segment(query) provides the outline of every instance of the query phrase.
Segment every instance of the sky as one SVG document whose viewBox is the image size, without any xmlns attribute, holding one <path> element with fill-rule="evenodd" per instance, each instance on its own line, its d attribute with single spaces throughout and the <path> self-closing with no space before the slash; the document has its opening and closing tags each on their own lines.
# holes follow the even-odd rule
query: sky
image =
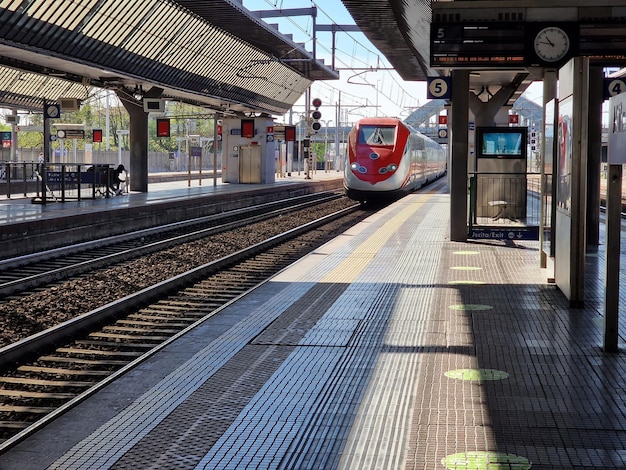
<svg viewBox="0 0 626 470">
<path fill-rule="evenodd" d="M 393 70 L 375 70 L 377 69 L 393 69 L 384 56 L 369 42 L 363 33 L 335 33 L 336 49 L 335 68 L 339 70 L 340 79 L 332 81 L 316 81 L 312 86 L 311 98 L 320 98 L 322 102 L 322 120 L 325 125 L 335 125 L 337 104 L 341 102 L 342 115 L 341 120 L 344 125 L 348 122 L 352 123 L 363 117 L 376 116 L 395 116 L 405 119 L 413 110 L 427 103 L 425 82 L 406 82 Z M 341 0 L 289 0 L 243 0 L 243 6 L 251 11 L 279 9 L 310 8 L 314 3 L 318 8 L 317 25 L 355 25 L 354 21 L 345 8 Z M 293 35 L 294 42 L 305 43 L 307 51 L 312 51 L 312 33 L 313 21 L 311 16 L 294 16 L 285 18 L 267 18 L 265 22 L 278 24 L 280 33 Z M 331 45 L 332 41 L 332 32 L 317 32 L 317 59 L 323 59 L 329 67 L 332 63 Z M 304 98 L 301 98 L 294 107 L 294 113 L 305 113 Z M 293 116 L 293 122 L 297 121 L 299 117 Z M 290 118 L 285 115 L 285 123 Z"/>
</svg>

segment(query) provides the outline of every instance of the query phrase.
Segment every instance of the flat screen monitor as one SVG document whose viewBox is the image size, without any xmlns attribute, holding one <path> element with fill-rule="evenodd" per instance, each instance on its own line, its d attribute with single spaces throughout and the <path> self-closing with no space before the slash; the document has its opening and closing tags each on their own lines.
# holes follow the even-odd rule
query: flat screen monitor
<svg viewBox="0 0 626 470">
<path fill-rule="evenodd" d="M 527 155 L 527 127 L 479 127 L 477 130 L 477 153 L 479 158 L 525 159 Z"/>
</svg>

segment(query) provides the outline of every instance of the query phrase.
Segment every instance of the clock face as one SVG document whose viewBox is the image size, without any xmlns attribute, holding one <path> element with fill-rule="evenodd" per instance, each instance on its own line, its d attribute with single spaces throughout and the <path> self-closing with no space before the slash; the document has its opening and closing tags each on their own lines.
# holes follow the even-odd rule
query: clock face
<svg viewBox="0 0 626 470">
<path fill-rule="evenodd" d="M 46 108 L 46 113 L 47 117 L 51 118 L 55 118 L 59 116 L 59 109 L 58 105 L 47 105 Z"/>
<path fill-rule="evenodd" d="M 561 28 L 550 26 L 539 31 L 535 37 L 534 42 L 534 48 L 535 52 L 540 59 L 546 62 L 557 62 L 566 56 L 570 48 L 570 40 L 568 34 Z"/>
</svg>

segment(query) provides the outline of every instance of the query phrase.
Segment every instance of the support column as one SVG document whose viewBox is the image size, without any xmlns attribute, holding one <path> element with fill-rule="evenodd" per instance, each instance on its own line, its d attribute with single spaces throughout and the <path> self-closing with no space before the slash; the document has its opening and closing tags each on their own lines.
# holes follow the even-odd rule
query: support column
<svg viewBox="0 0 626 470">
<path fill-rule="evenodd" d="M 469 71 L 455 69 L 452 73 L 452 107 L 451 132 L 451 159 L 449 171 L 449 182 L 451 206 L 450 237 L 452 241 L 467 241 L 468 185 L 468 153 L 469 87 Z"/>
<path fill-rule="evenodd" d="M 130 187 L 131 191 L 144 192 L 148 192 L 148 113 L 143 112 L 143 108 L 132 112 L 129 111 L 130 117 L 130 176 Z"/>
<path fill-rule="evenodd" d="M 556 190 L 555 177 L 557 146 L 557 124 L 554 101 L 557 97 L 557 90 L 558 74 L 556 69 L 544 70 L 543 81 L 543 121 L 541 153 L 541 195 L 542 201 L 540 207 L 540 246 L 542 247 L 540 255 L 540 268 L 548 268 L 547 257 L 553 258 L 555 253 L 554 244 L 554 235 L 556 216 Z M 550 219 L 546 220 L 546 203 L 550 202 Z M 549 276 L 549 280 L 554 281 L 553 273 Z M 546 184 L 549 177 L 552 184 Z M 547 134 L 551 134 L 552 138 L 547 138 Z M 549 188 L 551 194 L 545 194 Z M 546 175 L 546 168 L 550 173 Z M 546 108 L 551 105 L 551 109 Z"/>
<path fill-rule="evenodd" d="M 587 176 L 586 247 L 587 252 L 594 253 L 598 251 L 600 235 L 600 178 L 602 143 L 602 115 L 603 93 L 603 80 L 604 76 L 602 67 L 594 66 L 589 68 L 589 106 L 587 156 Z"/>
<path fill-rule="evenodd" d="M 115 91 L 129 115 L 130 121 L 129 129 L 130 153 L 130 190 L 138 192 L 148 192 L 148 114 L 144 111 L 142 102 L 138 101 L 132 97 L 127 90 L 121 89 Z"/>
</svg>

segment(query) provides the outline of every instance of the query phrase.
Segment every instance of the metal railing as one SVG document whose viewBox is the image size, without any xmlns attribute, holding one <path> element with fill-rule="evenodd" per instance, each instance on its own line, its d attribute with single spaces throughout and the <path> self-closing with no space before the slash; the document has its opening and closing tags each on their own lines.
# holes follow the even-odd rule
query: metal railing
<svg viewBox="0 0 626 470">
<path fill-rule="evenodd" d="M 125 171 L 118 170 L 116 165 L 102 164 L 80 164 L 68 163 L 64 164 L 25 162 L 1 162 L 0 167 L 0 186 L 2 193 L 8 198 L 18 195 L 31 198 L 34 203 L 61 202 L 74 200 L 78 201 L 85 199 L 108 198 L 119 194 L 127 189 L 127 175 Z"/>
<path fill-rule="evenodd" d="M 477 226 L 510 225 L 525 226 L 538 226 L 540 221 L 541 174 L 537 173 L 471 173 L 469 179 L 469 198 L 468 225 L 471 231 L 472 227 Z"/>
<path fill-rule="evenodd" d="M 36 192 L 37 188 L 38 177 L 41 169 L 41 164 L 34 162 L 0 162 L 0 194 L 9 198 L 13 195 L 22 195 L 25 197 Z"/>
</svg>

